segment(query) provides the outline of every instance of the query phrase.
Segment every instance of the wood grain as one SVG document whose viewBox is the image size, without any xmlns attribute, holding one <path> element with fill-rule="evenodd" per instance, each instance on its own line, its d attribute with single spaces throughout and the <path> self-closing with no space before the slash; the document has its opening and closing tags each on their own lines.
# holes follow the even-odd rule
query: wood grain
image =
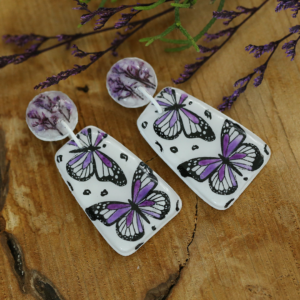
<svg viewBox="0 0 300 300">
<path fill-rule="evenodd" d="M 11 234 L 20 246 L 26 267 L 31 272 L 36 271 L 45 281 L 34 289 L 43 292 L 35 294 L 21 289 L 5 247 L 0 245 L 0 299 L 106 299 L 206 299 L 300 299 L 300 227 L 299 223 L 300 203 L 299 199 L 300 157 L 300 103 L 298 90 L 300 79 L 300 55 L 291 63 L 280 48 L 271 60 L 263 84 L 258 88 L 250 87 L 227 114 L 266 141 L 273 153 L 268 164 L 232 207 L 226 211 L 217 211 L 203 202 L 178 178 L 144 141 L 138 131 L 136 121 L 143 109 L 125 109 L 110 99 L 105 86 L 106 72 L 120 58 L 137 56 L 149 62 L 157 72 L 159 84 L 158 90 L 171 84 L 171 78 L 176 78 L 186 63 L 191 63 L 197 55 L 192 48 L 183 53 L 166 54 L 163 50 L 165 46 L 158 42 L 147 48 L 138 42 L 138 38 L 157 34 L 172 22 L 173 15 L 169 14 L 145 27 L 119 49 L 120 54 L 117 59 L 109 54 L 85 72 L 52 87 L 69 95 L 77 105 L 79 112 L 78 130 L 88 125 L 95 125 L 110 134 L 143 160 L 171 185 L 184 201 L 181 213 L 131 257 L 123 257 L 114 252 L 102 238 L 71 195 L 54 164 L 54 154 L 65 142 L 46 143 L 36 139 L 28 129 L 25 120 L 25 111 L 28 103 L 37 93 L 32 87 L 47 77 L 69 68 L 79 61 L 63 48 L 44 54 L 18 66 L 9 66 L 0 70 L 0 126 L 2 131 L 0 143 L 0 167 L 6 166 L 4 146 L 1 146 L 5 134 L 6 160 L 10 161 L 9 188 L 1 218 L 1 239 Z M 261 44 L 281 38 L 292 24 L 299 24 L 299 19 L 292 19 L 289 12 L 274 13 L 276 1 L 272 0 L 247 22 L 230 42 L 189 81 L 180 88 L 215 107 L 221 102 L 222 96 L 232 94 L 234 81 L 246 75 L 266 58 L 256 60 L 243 50 L 248 43 Z M 71 10 L 74 1 L 12 1 L 0 1 L 1 34 L 38 33 L 48 35 L 77 32 L 80 13 Z M 194 35 L 209 20 L 212 7 L 208 1 L 199 1 L 195 9 L 185 11 L 181 19 Z M 79 48 L 89 51 L 105 49 L 114 37 L 113 32 L 77 41 Z M 259 5 L 261 1 L 240 1 L 227 1 L 226 8 L 231 9 L 238 5 Z M 21 50 L 1 42 L 0 55 L 7 55 Z M 46 293 L 47 282 L 53 287 L 52 294 Z M 211 32 L 218 30 L 223 25 L 218 21 Z M 88 85 L 88 93 L 76 88 Z M 90 30 L 89 25 L 81 30 Z M 138 16 L 151 15 L 146 12 Z M 177 31 L 174 36 L 181 37 Z"/>
</svg>

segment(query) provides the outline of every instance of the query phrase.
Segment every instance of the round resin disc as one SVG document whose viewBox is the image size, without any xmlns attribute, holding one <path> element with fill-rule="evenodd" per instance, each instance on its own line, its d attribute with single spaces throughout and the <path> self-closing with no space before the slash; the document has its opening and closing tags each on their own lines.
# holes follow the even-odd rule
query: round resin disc
<svg viewBox="0 0 300 300">
<path fill-rule="evenodd" d="M 26 111 L 26 121 L 33 134 L 38 138 L 45 141 L 57 141 L 66 138 L 69 134 L 66 129 L 61 123 L 62 119 L 73 131 L 78 123 L 78 114 L 77 109 L 73 101 L 64 93 L 57 91 L 48 91 L 35 96 L 30 102 Z"/>
<path fill-rule="evenodd" d="M 148 93 L 153 96 L 156 90 L 157 86 L 157 78 L 153 68 L 146 62 L 138 58 L 124 58 L 113 65 L 107 75 L 107 88 L 110 95 L 116 102 L 125 107 L 134 108 L 143 106 L 149 103 L 149 100 L 136 91 L 136 87 L 145 87 Z"/>
</svg>

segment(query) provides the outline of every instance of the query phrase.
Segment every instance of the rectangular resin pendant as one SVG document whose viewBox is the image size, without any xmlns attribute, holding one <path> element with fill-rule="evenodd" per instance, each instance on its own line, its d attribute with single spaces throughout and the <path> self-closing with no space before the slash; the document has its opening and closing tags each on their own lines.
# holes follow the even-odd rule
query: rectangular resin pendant
<svg viewBox="0 0 300 300">
<path fill-rule="evenodd" d="M 115 251 L 124 256 L 130 255 L 138 249 L 177 214 L 180 210 L 182 205 L 181 199 L 167 183 L 136 156 L 116 140 L 101 130 L 92 126 L 87 126 L 76 136 L 82 144 L 79 148 L 73 139 L 57 151 L 55 158 L 57 167 L 70 190 L 79 204 L 104 238 Z"/>
<path fill-rule="evenodd" d="M 169 166 L 197 195 L 214 208 L 221 210 L 229 208 L 237 199 L 266 164 L 270 157 L 270 149 L 259 137 L 230 118 L 210 106 L 179 89 L 167 87 L 157 94 L 155 99 L 164 110 L 160 115 L 154 105 L 150 103 L 139 117 L 137 124 L 142 135 L 149 144 Z"/>
</svg>

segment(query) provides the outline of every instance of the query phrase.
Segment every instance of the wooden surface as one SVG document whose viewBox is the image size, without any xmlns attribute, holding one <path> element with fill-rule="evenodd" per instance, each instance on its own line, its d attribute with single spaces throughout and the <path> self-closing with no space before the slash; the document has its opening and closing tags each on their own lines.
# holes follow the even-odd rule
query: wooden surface
<svg viewBox="0 0 300 300">
<path fill-rule="evenodd" d="M 170 184 L 183 200 L 183 208 L 179 215 L 132 256 L 122 257 L 111 249 L 85 215 L 62 180 L 54 162 L 54 154 L 66 141 L 47 143 L 39 140 L 32 135 L 25 122 L 25 111 L 28 103 L 37 93 L 32 87 L 49 76 L 69 68 L 80 59 L 70 56 L 70 51 L 60 48 L 32 59 L 18 66 L 9 66 L 0 70 L 0 151 L 1 185 L 0 210 L 4 206 L 0 220 L 0 299 L 104 299 L 229 299 L 300 299 L 300 226 L 299 222 L 300 204 L 299 193 L 300 163 L 300 102 L 299 97 L 300 69 L 300 55 L 291 63 L 280 48 L 271 60 L 263 84 L 258 88 L 250 87 L 227 114 L 262 138 L 272 148 L 271 160 L 233 206 L 226 211 L 217 211 L 206 204 L 189 189 L 151 149 L 138 132 L 136 121 L 143 108 L 129 110 L 120 106 L 109 98 L 105 84 L 106 72 L 119 58 L 136 56 L 148 61 L 158 73 L 159 89 L 171 84 L 171 78 L 176 78 L 186 63 L 191 63 L 197 55 L 192 48 L 184 53 L 169 54 L 163 53 L 164 45 L 158 42 L 146 48 L 136 39 L 159 33 L 173 21 L 173 15 L 169 14 L 147 26 L 119 49 L 120 55 L 118 59 L 109 54 L 85 72 L 52 87 L 69 95 L 77 105 L 79 112 L 78 130 L 88 125 L 100 127 L 137 155 Z M 178 87 L 215 107 L 221 102 L 222 96 L 232 94 L 234 81 L 247 74 L 266 59 L 256 60 L 243 50 L 248 43 L 261 44 L 281 38 L 292 24 L 299 24 L 299 18 L 295 20 L 286 12 L 274 13 L 276 1 L 272 0 L 245 24 L 232 40 L 187 83 Z M 48 35 L 77 32 L 80 12 L 70 10 L 74 5 L 73 1 L 11 1 L 0 1 L 0 34 L 38 33 Z M 209 19 L 212 8 L 207 1 L 200 1 L 194 10 L 186 10 L 183 14 L 183 23 L 195 34 Z M 90 51 L 105 49 L 114 37 L 113 32 L 77 41 L 79 48 Z M 225 8 L 232 9 L 238 5 L 251 6 L 261 4 L 258 0 L 251 0 L 227 1 Z M 0 55 L 16 53 L 16 47 L 0 42 Z M 90 88 L 87 93 L 76 89 L 86 85 Z M 219 20 L 211 32 L 223 27 Z M 90 30 L 90 24 L 81 30 Z M 4 144 L 7 150 L 5 162 Z"/>
</svg>

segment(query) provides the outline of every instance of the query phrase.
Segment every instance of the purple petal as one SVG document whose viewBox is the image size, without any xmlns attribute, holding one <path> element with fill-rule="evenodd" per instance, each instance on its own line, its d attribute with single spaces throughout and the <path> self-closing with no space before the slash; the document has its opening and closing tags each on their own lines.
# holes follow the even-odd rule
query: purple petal
<svg viewBox="0 0 300 300">
<path fill-rule="evenodd" d="M 170 95 L 172 95 L 172 89 L 170 88 L 165 88 L 164 91 Z"/>
<path fill-rule="evenodd" d="M 107 167 L 111 168 L 112 167 L 112 163 L 109 159 L 104 156 L 98 151 L 96 150 L 95 152 L 97 155 Z"/>
<path fill-rule="evenodd" d="M 88 131 L 86 127 L 85 129 L 81 130 L 81 133 L 86 136 L 88 136 Z"/>
<path fill-rule="evenodd" d="M 76 141 L 72 140 L 68 142 L 68 145 L 72 145 L 78 147 L 78 145 L 74 142 Z"/>
</svg>

